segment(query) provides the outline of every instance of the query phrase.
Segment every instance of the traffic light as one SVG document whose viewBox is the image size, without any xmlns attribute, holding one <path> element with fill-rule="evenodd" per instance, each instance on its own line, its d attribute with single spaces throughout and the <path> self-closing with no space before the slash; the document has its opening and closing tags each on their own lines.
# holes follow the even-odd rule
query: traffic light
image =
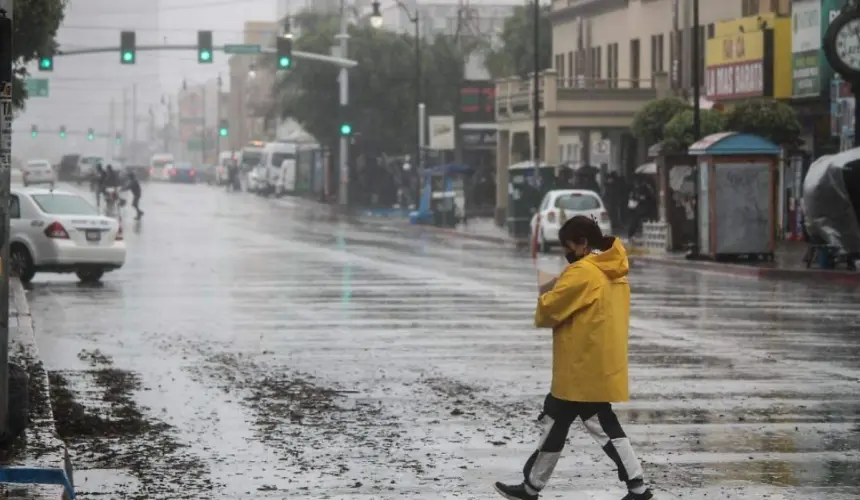
<svg viewBox="0 0 860 500">
<path fill-rule="evenodd" d="M 348 123 L 342 123 L 340 126 L 340 135 L 343 136 L 348 136 L 352 134 L 352 128 L 350 124 Z"/>
<path fill-rule="evenodd" d="M 31 128 L 31 136 L 32 138 L 36 138 L 38 135 L 38 129 L 36 125 L 32 125 Z"/>
<path fill-rule="evenodd" d="M 219 135 L 222 137 L 227 137 L 228 135 L 228 124 L 227 120 L 221 120 L 219 126 Z"/>
<path fill-rule="evenodd" d="M 39 71 L 44 72 L 52 72 L 54 67 L 53 62 L 53 55 L 42 55 L 39 59 Z"/>
<path fill-rule="evenodd" d="M 122 140 L 122 136 L 121 132 L 117 131 L 115 135 L 117 136 L 115 138 L 116 144 L 120 144 Z"/>
<path fill-rule="evenodd" d="M 212 31 L 198 31 L 198 63 L 213 63 L 213 42 Z"/>
<path fill-rule="evenodd" d="M 91 128 L 89 128 L 88 131 L 88 136 L 87 136 L 90 141 L 94 140 L 94 130 Z"/>
<path fill-rule="evenodd" d="M 122 31 L 121 34 L 120 48 L 121 56 L 121 64 L 134 64 L 136 61 L 136 36 L 134 31 Z"/>
<path fill-rule="evenodd" d="M 289 69 L 292 64 L 292 40 L 291 35 L 287 34 L 288 35 L 281 36 L 277 38 L 277 56 L 278 60 L 277 63 L 278 69 Z"/>
<path fill-rule="evenodd" d="M 66 136 L 66 127 L 64 126 L 60 126 L 59 132 L 60 138 L 65 138 Z"/>
</svg>

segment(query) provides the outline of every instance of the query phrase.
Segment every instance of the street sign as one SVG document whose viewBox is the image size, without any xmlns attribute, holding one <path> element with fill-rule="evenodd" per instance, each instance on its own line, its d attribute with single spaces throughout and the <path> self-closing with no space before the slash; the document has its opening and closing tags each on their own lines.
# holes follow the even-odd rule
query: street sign
<svg viewBox="0 0 860 500">
<path fill-rule="evenodd" d="M 29 97 L 49 97 L 49 80 L 40 78 L 27 78 L 25 81 L 25 86 Z"/>
<path fill-rule="evenodd" d="M 261 46 L 258 44 L 228 44 L 223 47 L 224 52 L 228 54 L 261 54 Z"/>
</svg>

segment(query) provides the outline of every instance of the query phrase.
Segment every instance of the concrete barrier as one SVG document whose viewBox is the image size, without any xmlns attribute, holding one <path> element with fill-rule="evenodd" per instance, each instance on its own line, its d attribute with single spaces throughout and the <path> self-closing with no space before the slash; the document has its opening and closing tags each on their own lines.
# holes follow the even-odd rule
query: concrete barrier
<svg viewBox="0 0 860 500">
<path fill-rule="evenodd" d="M 71 462 L 65 445 L 56 433 L 56 424 L 51 406 L 50 387 L 47 371 L 43 367 L 36 342 L 34 326 L 25 290 L 19 280 L 12 278 L 10 282 L 10 346 L 9 351 L 10 361 L 26 368 L 31 378 L 30 411 L 30 424 L 26 431 L 26 445 L 2 475 L 16 483 L 0 485 L 0 494 L 3 498 L 37 500 L 53 500 L 73 498 L 61 482 L 68 482 L 70 487 L 73 483 Z M 60 484 L 17 484 L 29 482 L 28 478 Z"/>
</svg>

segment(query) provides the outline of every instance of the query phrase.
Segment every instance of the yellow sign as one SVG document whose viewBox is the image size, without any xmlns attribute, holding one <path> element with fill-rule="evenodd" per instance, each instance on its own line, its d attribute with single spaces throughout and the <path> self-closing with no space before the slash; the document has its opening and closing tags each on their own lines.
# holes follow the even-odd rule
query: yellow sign
<svg viewBox="0 0 860 500">
<path fill-rule="evenodd" d="M 778 17 L 772 14 L 768 15 L 740 18 L 715 24 L 714 37 L 706 41 L 706 85 L 709 98 L 716 101 L 731 100 L 762 96 L 778 98 L 791 97 L 791 57 L 790 50 L 780 50 L 791 45 L 791 19 Z M 766 42 L 766 37 L 773 40 Z"/>
<path fill-rule="evenodd" d="M 711 39 L 706 42 L 706 63 L 708 67 L 742 63 L 752 61 L 760 61 L 764 59 L 764 37 L 761 31 L 750 33 L 739 33 Z"/>
</svg>

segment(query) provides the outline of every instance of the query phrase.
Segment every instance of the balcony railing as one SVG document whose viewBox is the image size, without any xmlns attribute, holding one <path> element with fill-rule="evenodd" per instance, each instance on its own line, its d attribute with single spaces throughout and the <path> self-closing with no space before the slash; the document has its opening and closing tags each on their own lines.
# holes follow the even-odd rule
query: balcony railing
<svg viewBox="0 0 860 500">
<path fill-rule="evenodd" d="M 580 76 L 578 77 L 558 77 L 557 84 L 559 89 L 647 89 L 654 88 L 654 82 L 650 79 L 630 79 L 608 78 L 587 78 Z"/>
<path fill-rule="evenodd" d="M 556 111 L 560 101 L 571 100 L 608 100 L 636 98 L 634 99 L 648 99 L 655 95 L 660 95 L 662 90 L 668 89 L 668 81 L 665 74 L 657 74 L 654 78 L 642 79 L 601 79 L 578 77 L 560 77 L 555 70 L 547 70 L 541 74 L 538 83 L 539 111 Z M 530 78 L 507 78 L 496 81 L 496 102 L 497 118 L 533 112 L 534 81 Z"/>
</svg>

